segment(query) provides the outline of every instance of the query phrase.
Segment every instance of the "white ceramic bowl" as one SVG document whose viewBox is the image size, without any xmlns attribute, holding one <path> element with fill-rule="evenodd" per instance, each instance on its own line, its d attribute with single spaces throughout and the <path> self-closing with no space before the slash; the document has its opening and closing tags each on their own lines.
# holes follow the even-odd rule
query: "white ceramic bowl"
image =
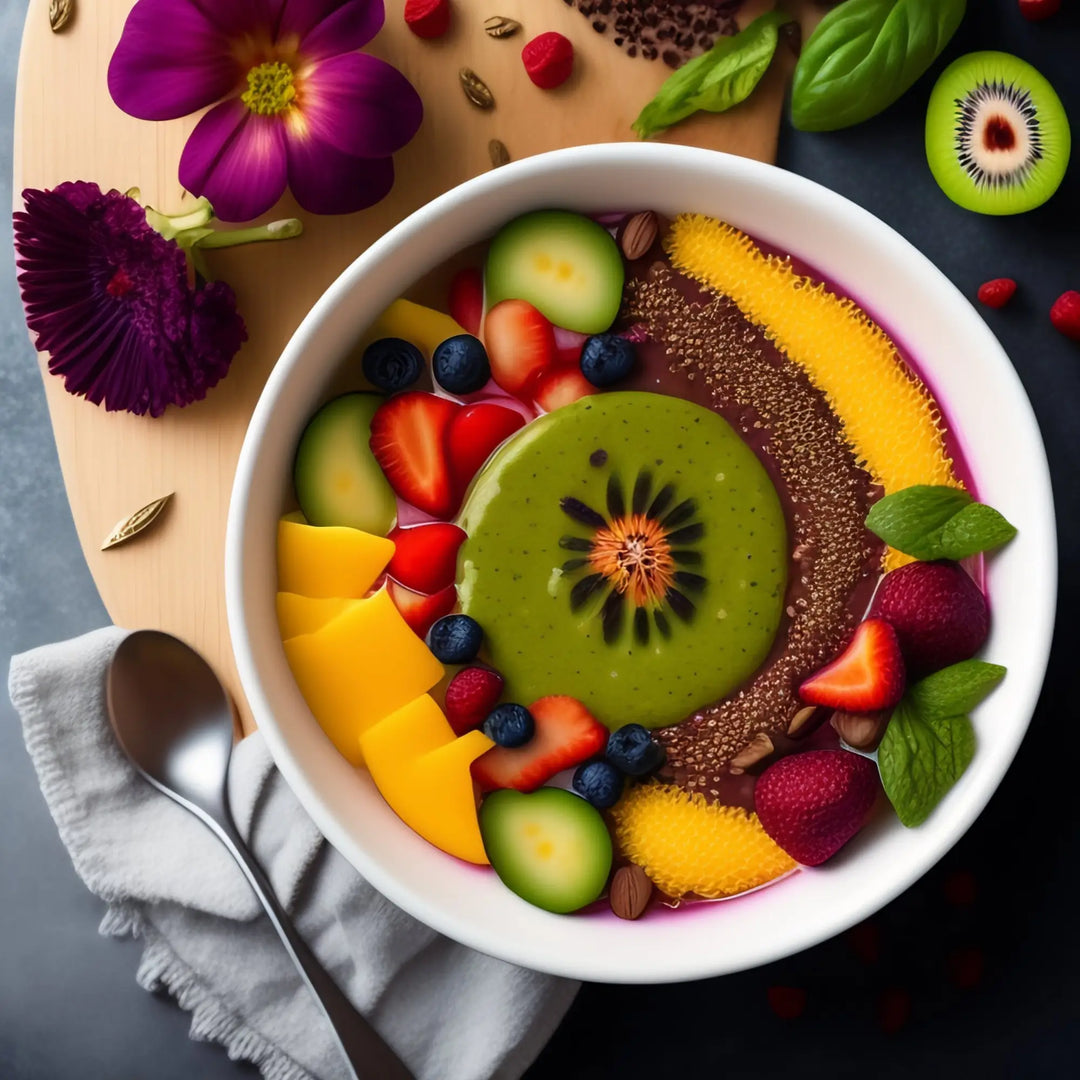
<svg viewBox="0 0 1080 1080">
<path fill-rule="evenodd" d="M 966 299 L 934 266 L 891 228 L 835 193 L 788 172 L 737 157 L 668 145 L 610 144 L 560 151 L 515 163 L 475 178 L 419 210 L 362 254 L 328 289 L 296 332 L 274 370 L 254 413 L 238 465 L 228 526 L 226 583 L 229 623 L 244 691 L 280 770 L 327 839 L 385 895 L 420 920 L 469 946 L 534 969 L 596 981 L 664 982 L 719 975 L 775 960 L 835 935 L 875 911 L 919 878 L 957 841 L 985 806 L 1014 756 L 1036 704 L 1052 637 L 1056 584 L 1056 549 L 1051 488 L 1039 429 L 1018 377 L 997 341 Z M 692 210 L 719 217 L 808 261 L 859 300 L 899 338 L 921 366 L 959 431 L 981 495 L 1019 527 L 1019 537 L 989 563 L 994 628 L 985 655 L 1009 667 L 1008 677 L 977 711 L 978 750 L 966 774 L 922 827 L 907 831 L 889 816 L 863 832 L 831 863 L 742 898 L 622 923 L 607 913 L 557 917 L 516 898 L 491 872 L 463 864 L 428 845 L 395 817 L 364 772 L 355 770 L 335 751 L 310 714 L 287 668 L 275 618 L 275 537 L 298 437 L 346 352 L 375 315 L 427 270 L 522 212 L 550 205 L 589 212 L 650 207 L 667 214 Z"/>
</svg>

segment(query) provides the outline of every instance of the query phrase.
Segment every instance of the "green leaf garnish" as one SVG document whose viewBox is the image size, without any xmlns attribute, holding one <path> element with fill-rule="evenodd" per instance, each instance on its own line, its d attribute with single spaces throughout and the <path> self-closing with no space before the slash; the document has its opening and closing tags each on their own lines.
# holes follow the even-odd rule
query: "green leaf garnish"
<svg viewBox="0 0 1080 1080">
<path fill-rule="evenodd" d="M 945 486 L 915 485 L 884 497 L 871 508 L 866 520 L 866 527 L 892 547 L 919 560 L 960 559 L 1001 546 L 1016 535 L 1016 530 L 999 512 L 984 504 L 974 502 L 967 492 Z"/>
<path fill-rule="evenodd" d="M 869 119 L 900 98 L 932 64 L 956 31 L 965 14 L 966 0 L 848 0 L 827 13 L 806 43 L 795 70 L 792 95 L 792 123 L 803 131 L 826 131 L 847 127 Z"/>
<path fill-rule="evenodd" d="M 647 139 L 699 111 L 723 112 L 746 99 L 753 91 L 768 68 L 777 47 L 779 27 L 794 20 L 783 12 L 773 11 L 762 15 L 737 34 L 722 38 L 707 52 L 683 65 L 664 82 L 653 99 L 644 108 L 632 126 L 640 138 Z"/>
<path fill-rule="evenodd" d="M 878 750 L 878 762 L 884 789 L 900 820 L 908 828 L 922 823 L 964 772 L 972 759 L 975 747 L 975 734 L 968 714 L 1000 681 L 1006 673 L 1005 667 L 976 660 L 968 660 L 943 669 L 911 685 L 894 712 Z"/>
</svg>

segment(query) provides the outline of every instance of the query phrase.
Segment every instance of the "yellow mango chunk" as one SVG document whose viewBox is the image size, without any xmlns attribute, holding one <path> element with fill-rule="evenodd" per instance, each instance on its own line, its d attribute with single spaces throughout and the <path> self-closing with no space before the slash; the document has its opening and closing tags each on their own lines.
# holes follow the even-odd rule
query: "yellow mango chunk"
<svg viewBox="0 0 1080 1080">
<path fill-rule="evenodd" d="M 316 631 L 285 640 L 284 647 L 292 672 L 309 708 L 337 749 L 353 764 L 363 763 L 359 740 L 363 732 L 433 687 L 443 677 L 443 667 L 406 623 L 384 589 L 368 599 L 356 603 Z"/>
<path fill-rule="evenodd" d="M 394 543 L 388 539 L 347 527 L 317 527 L 286 517 L 278 522 L 278 590 L 313 598 L 362 598 L 394 555 Z"/>
<path fill-rule="evenodd" d="M 413 343 L 430 359 L 436 347 L 450 337 L 468 332 L 448 315 L 434 309 L 403 299 L 397 299 L 374 322 L 360 345 L 361 350 L 372 341 L 387 337 L 397 337 Z"/>
<path fill-rule="evenodd" d="M 476 795 L 470 771 L 471 763 L 494 744 L 478 730 L 457 738 L 437 703 L 426 693 L 367 730 L 360 738 L 365 762 L 383 797 L 403 822 L 436 847 L 463 860 L 484 865 L 488 864 L 480 833 L 476 805 Z"/>
<path fill-rule="evenodd" d="M 362 601 L 340 597 L 324 598 L 314 598 L 295 593 L 285 592 L 278 592 L 276 600 L 277 615 L 281 634 L 283 640 L 316 631 L 351 606 Z"/>
</svg>

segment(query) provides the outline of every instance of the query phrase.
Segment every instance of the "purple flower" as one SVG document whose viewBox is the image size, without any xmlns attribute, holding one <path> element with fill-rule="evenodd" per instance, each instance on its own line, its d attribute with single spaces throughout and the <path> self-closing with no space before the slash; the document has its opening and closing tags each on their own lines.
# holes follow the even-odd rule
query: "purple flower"
<svg viewBox="0 0 1080 1080">
<path fill-rule="evenodd" d="M 212 105 L 189 138 L 180 160 L 179 180 L 188 191 L 209 198 L 222 221 L 253 219 L 271 207 L 289 186 L 302 208 L 315 213 L 347 213 L 372 205 L 389 193 L 394 177 L 391 155 L 414 136 L 423 117 L 420 99 L 406 78 L 385 62 L 358 52 L 380 29 L 384 15 L 382 0 L 138 0 L 131 12 L 109 66 L 108 83 L 114 102 L 129 115 L 148 120 L 171 120 Z"/>
<path fill-rule="evenodd" d="M 104 192 L 93 182 L 64 183 L 50 191 L 24 190 L 25 210 L 13 216 L 19 282 L 29 328 L 36 336 L 38 349 L 50 353 L 49 371 L 64 378 L 66 389 L 108 409 L 159 416 L 169 404 L 183 406 L 201 398 L 227 373 L 232 359 L 247 335 L 230 286 L 217 281 L 196 288 L 190 284 L 188 258 L 180 243 L 166 239 L 147 222 L 147 210 L 132 198 L 116 191 Z"/>
</svg>

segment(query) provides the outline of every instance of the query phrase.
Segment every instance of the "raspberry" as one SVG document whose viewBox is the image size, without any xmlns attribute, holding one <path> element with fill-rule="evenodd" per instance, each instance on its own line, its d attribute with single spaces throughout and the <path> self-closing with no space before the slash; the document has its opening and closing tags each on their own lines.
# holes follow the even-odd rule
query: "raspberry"
<svg viewBox="0 0 1080 1080">
<path fill-rule="evenodd" d="M 451 16 L 451 6 L 449 0 L 406 0 L 404 11 L 405 22 L 416 36 L 427 39 L 438 38 L 445 34 L 449 27 Z"/>
<path fill-rule="evenodd" d="M 574 52 L 572 43 L 564 36 L 556 32 L 546 32 L 530 40 L 524 47 L 521 54 L 523 63 L 529 77 L 534 84 L 543 89 L 552 89 L 560 85 L 570 77 L 573 68 Z"/>
<path fill-rule="evenodd" d="M 503 687 L 503 678 L 493 670 L 477 666 L 464 668 L 456 673 L 447 687 L 445 698 L 445 714 L 456 735 L 461 735 L 480 726 L 499 700 Z"/>
<path fill-rule="evenodd" d="M 979 287 L 977 295 L 980 302 L 989 307 L 997 309 L 1004 307 L 1011 299 L 1016 292 L 1017 284 L 1012 278 L 998 278 L 986 282 Z"/>
<path fill-rule="evenodd" d="M 1051 321 L 1057 330 L 1073 340 L 1080 341 L 1080 292 L 1071 290 L 1065 292 L 1056 300 L 1051 309 L 1050 314 Z"/>
</svg>

